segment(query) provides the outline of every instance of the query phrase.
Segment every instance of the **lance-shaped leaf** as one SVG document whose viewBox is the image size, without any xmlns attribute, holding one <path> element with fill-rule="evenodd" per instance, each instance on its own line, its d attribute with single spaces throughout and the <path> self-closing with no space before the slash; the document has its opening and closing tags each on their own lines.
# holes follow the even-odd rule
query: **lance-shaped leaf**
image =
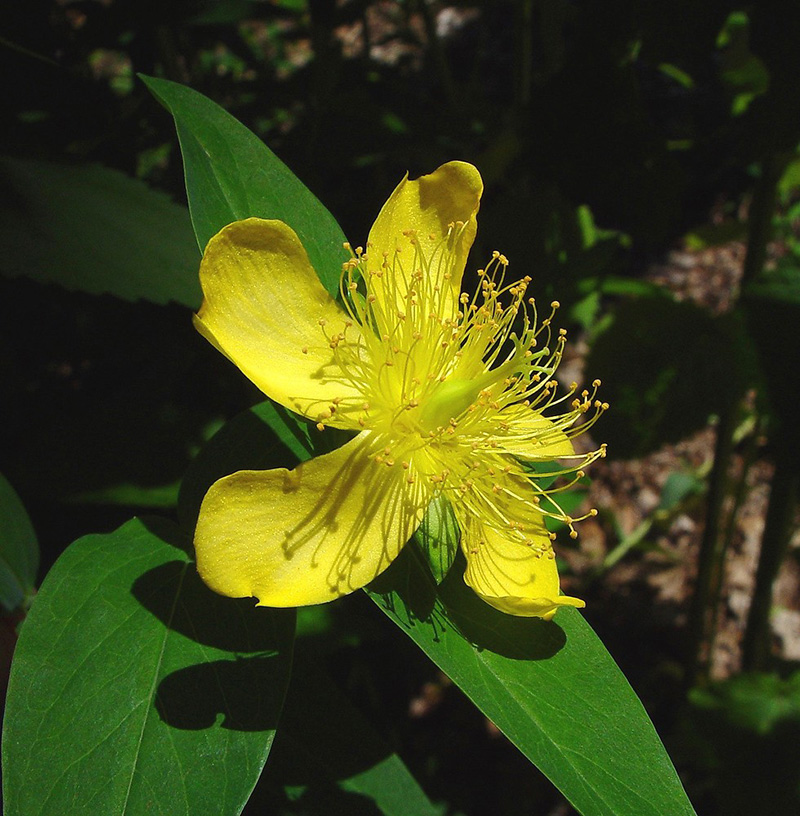
<svg viewBox="0 0 800 816">
<path fill-rule="evenodd" d="M 552 621 L 509 616 L 488 607 L 463 583 L 458 562 L 438 590 L 415 552 L 409 548 L 391 569 L 371 585 L 370 595 L 385 613 L 434 661 L 558 788 L 584 816 L 689 816 L 694 813 L 675 770 L 645 710 L 611 656 L 577 609 L 561 608 Z"/>
<path fill-rule="evenodd" d="M 33 593 L 39 564 L 39 551 L 36 535 L 27 513 L 19 497 L 4 476 L 0 473 L 0 604 L 8 611 L 13 611 L 22 605 Z"/>
<path fill-rule="evenodd" d="M 162 521 L 133 520 L 111 534 L 86 536 L 73 544 L 49 572 L 23 626 L 10 679 L 3 739 L 5 816 L 33 816 L 49 814 L 162 814 L 166 816 L 240 813 L 257 780 L 271 747 L 289 676 L 295 614 L 281 610 L 256 610 L 250 601 L 240 603 L 214 596 L 199 580 L 173 524 Z"/>
<path fill-rule="evenodd" d="M 551 780 L 585 816 L 689 816 L 693 812 L 669 758 L 645 710 L 611 656 L 578 611 L 561 610 L 553 622 L 504 615 L 485 604 L 462 582 L 463 561 L 459 558 L 438 590 L 426 565 L 418 562 L 410 543 L 393 568 L 371 585 L 371 596 L 391 618 Z M 274 466 L 275 443 L 268 412 L 252 411 L 225 426 L 218 434 L 218 444 L 209 445 L 198 458 L 193 479 L 199 486 L 217 471 L 228 472 L 242 468 Z M 286 464 L 310 456 L 300 445 L 291 454 L 285 449 Z M 190 500 L 184 511 L 188 522 L 195 514 Z"/>
<path fill-rule="evenodd" d="M 325 207 L 257 136 L 211 100 L 187 87 L 166 80 L 143 76 L 142 80 L 174 117 L 183 156 L 190 212 L 198 244 L 202 250 L 212 236 L 229 223 L 253 216 L 284 221 L 297 233 L 322 283 L 331 292 L 337 292 L 342 262 L 349 257 L 342 247 L 345 238 L 337 222 Z"/>
</svg>

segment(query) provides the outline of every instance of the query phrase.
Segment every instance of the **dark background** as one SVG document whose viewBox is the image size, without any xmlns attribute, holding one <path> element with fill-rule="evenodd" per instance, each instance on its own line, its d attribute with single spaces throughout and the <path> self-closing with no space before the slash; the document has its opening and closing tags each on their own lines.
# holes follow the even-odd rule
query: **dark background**
<svg viewBox="0 0 800 816">
<path fill-rule="evenodd" d="M 763 621 L 747 624 L 748 594 L 765 595 L 783 562 L 780 604 L 798 614 L 798 547 L 790 548 L 794 494 L 789 490 L 787 522 L 762 547 L 778 564 L 755 579 L 760 526 L 749 551 L 735 491 L 762 497 L 754 512 L 765 517 L 771 478 L 796 487 L 798 360 L 797 146 L 800 139 L 800 5 L 774 2 L 533 2 L 192 1 L 34 0 L 4 4 L 0 34 L 1 107 L 0 156 L 32 162 L 32 186 L 52 184 L 53 167 L 103 165 L 185 202 L 181 161 L 172 120 L 135 77 L 137 72 L 185 83 L 216 101 L 259 135 L 330 209 L 354 244 L 362 242 L 382 202 L 407 170 L 413 178 L 457 157 L 477 164 L 486 183 L 472 267 L 494 249 L 502 250 L 544 303 L 557 297 L 574 340 L 570 371 L 601 377 L 612 409 L 591 433 L 609 444 L 611 462 L 597 473 L 601 516 L 586 544 L 566 545 L 564 570 L 571 593 L 588 598 L 588 616 L 641 695 L 679 765 L 700 814 L 797 813 L 800 699 L 791 649 Z M 72 540 L 85 533 L 112 530 L 138 510 L 173 514 L 180 477 L 201 444 L 221 423 L 260 399 L 243 378 L 193 332 L 186 307 L 82 292 L 79 274 L 65 290 L 57 259 L 80 270 L 106 263 L 102 218 L 74 246 L 50 229 L 59 213 L 13 196 L 2 164 L 0 182 L 5 229 L 0 270 L 0 469 L 21 495 L 38 531 L 45 570 Z M 359 597 L 341 603 L 329 625 L 345 636 L 322 638 L 344 686 L 388 736 L 431 796 L 464 814 L 568 814 L 559 796 L 432 666 L 410 649 Z M 722 574 L 726 556 L 747 573 L 744 610 L 735 609 Z M 679 591 L 668 597 L 649 580 L 664 554 L 678 572 Z M 315 804 L 282 801 L 279 780 L 269 779 L 258 794 L 289 813 L 314 812 Z M 650 524 L 615 572 L 605 560 L 639 523 Z M 705 530 L 723 531 L 730 518 L 732 550 L 715 555 Z M 709 611 L 722 616 L 728 660 L 715 653 Z M 46 263 L 28 248 L 39 243 L 54 247 Z M 661 493 L 648 503 L 641 495 L 649 477 Z M 157 229 L 125 248 L 132 260 Z M 130 211 L 110 205 L 105 216 L 125 220 Z M 758 719 L 777 700 L 784 715 Z M 703 564 L 710 564 L 710 594 L 703 593 Z M 683 517 L 692 521 L 688 536 L 675 526 Z"/>
</svg>

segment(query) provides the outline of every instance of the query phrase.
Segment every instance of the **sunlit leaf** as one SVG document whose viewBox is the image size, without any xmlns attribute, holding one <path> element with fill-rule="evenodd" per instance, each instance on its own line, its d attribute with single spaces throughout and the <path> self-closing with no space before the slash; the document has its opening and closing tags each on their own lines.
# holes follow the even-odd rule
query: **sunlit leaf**
<svg viewBox="0 0 800 816">
<path fill-rule="evenodd" d="M 228 223 L 253 216 L 284 221 L 298 234 L 320 279 L 329 291 L 337 292 L 342 262 L 349 257 L 342 245 L 346 239 L 333 216 L 261 140 L 233 117 L 209 99 L 187 87 L 166 80 L 142 76 L 149 89 L 174 116 L 183 155 L 189 206 L 198 244 L 202 250 L 210 238 Z"/>
<path fill-rule="evenodd" d="M 550 779 L 584 816 L 680 816 L 694 813 L 669 758 L 642 705 L 610 655 L 578 611 L 570 608 L 560 610 L 553 621 L 511 617 L 486 606 L 465 584 L 455 567 L 438 590 L 408 550 L 383 577 L 372 583 L 369 594 L 384 611 Z"/>
<path fill-rule="evenodd" d="M 255 609 L 249 600 L 239 602 L 213 595 L 201 582 L 172 523 L 134 520 L 110 534 L 86 536 L 73 544 L 49 572 L 23 626 L 10 679 L 3 738 L 5 816 L 112 814 L 162 814 L 166 816 L 239 813 L 247 799 L 270 751 L 290 669 L 294 616 L 291 611 Z"/>
</svg>

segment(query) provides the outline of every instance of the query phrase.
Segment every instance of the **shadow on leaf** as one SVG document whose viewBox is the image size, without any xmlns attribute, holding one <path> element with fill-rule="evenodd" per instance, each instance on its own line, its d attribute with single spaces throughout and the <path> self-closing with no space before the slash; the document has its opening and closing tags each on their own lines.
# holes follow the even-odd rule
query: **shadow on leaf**
<svg viewBox="0 0 800 816">
<path fill-rule="evenodd" d="M 256 608 L 252 599 L 231 599 L 217 595 L 206 587 L 195 570 L 194 564 L 176 560 L 156 567 L 138 577 L 131 590 L 138 601 L 169 629 L 203 645 L 226 650 L 233 653 L 262 654 L 277 651 L 284 640 L 286 627 L 294 624 L 294 610 Z"/>
<path fill-rule="evenodd" d="M 522 660 L 543 660 L 552 657 L 566 644 L 566 634 L 554 620 L 546 621 L 539 618 L 513 616 L 496 610 L 480 599 L 471 588 L 466 585 L 463 579 L 463 561 L 459 560 L 455 569 L 451 570 L 439 589 L 439 597 L 450 618 L 462 636 L 479 650 L 487 650 L 508 658 Z"/>
<path fill-rule="evenodd" d="M 223 716 L 221 727 L 239 731 L 265 731 L 276 728 L 282 700 L 284 668 L 272 655 L 209 662 L 192 666 L 171 673 L 158 684 L 155 705 L 161 719 L 172 727 L 185 730 L 202 730 L 214 725 L 219 715 Z"/>
<path fill-rule="evenodd" d="M 464 558 L 459 555 L 444 581 L 438 588 L 422 558 L 413 547 L 408 545 L 388 570 L 369 585 L 369 593 L 404 629 L 419 626 L 430 627 L 435 643 L 457 635 L 477 649 L 489 651 L 508 658 L 522 660 L 540 660 L 552 657 L 566 644 L 566 634 L 556 622 L 508 615 L 493 608 L 480 599 L 463 581 Z"/>
<path fill-rule="evenodd" d="M 173 727 L 186 730 L 210 729 L 222 713 L 221 727 L 239 731 L 267 731 L 276 727 L 286 685 L 295 623 L 295 610 L 258 609 L 252 599 L 230 599 L 214 594 L 201 581 L 193 562 L 179 558 L 177 549 L 174 559 L 154 567 L 138 576 L 130 587 L 133 597 L 164 625 L 165 669 L 184 663 L 181 667 L 163 677 L 158 684 L 155 704 L 162 721 Z M 161 540 L 178 548 L 186 547 L 185 536 L 170 522 L 156 518 L 145 518 L 140 521 Z"/>
<path fill-rule="evenodd" d="M 324 664 L 301 651 L 297 652 L 295 666 L 280 724 L 268 765 L 246 812 L 261 813 L 321 813 L 348 816 L 377 816 L 384 813 L 408 812 L 426 816 L 434 811 L 400 759 L 392 750 L 361 709 L 339 686 Z"/>
</svg>

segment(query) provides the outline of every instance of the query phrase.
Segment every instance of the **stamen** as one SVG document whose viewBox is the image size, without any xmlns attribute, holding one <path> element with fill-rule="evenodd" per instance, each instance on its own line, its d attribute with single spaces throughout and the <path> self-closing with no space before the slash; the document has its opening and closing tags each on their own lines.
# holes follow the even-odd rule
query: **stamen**
<svg viewBox="0 0 800 816">
<path fill-rule="evenodd" d="M 534 547 L 533 540 L 511 508 L 522 508 L 563 521 L 573 533 L 575 523 L 597 512 L 571 518 L 558 504 L 557 496 L 583 478 L 583 468 L 605 454 L 605 446 L 586 454 L 573 454 L 552 462 L 549 474 L 528 473 L 506 450 L 541 452 L 539 460 L 547 461 L 548 449 L 589 429 L 609 405 L 597 398 L 599 379 L 581 391 L 575 383 L 561 390 L 554 376 L 563 356 L 568 332 L 551 326 L 560 302 L 551 301 L 549 314 L 540 320 L 535 299 L 526 297 L 530 276 L 507 283 L 508 258 L 496 250 L 478 274 L 478 287 L 471 293 L 454 291 L 452 281 L 460 276 L 454 246 L 466 223 L 454 221 L 439 240 L 407 229 L 396 246 L 375 256 L 375 248 L 356 247 L 342 269 L 339 291 L 348 317 L 343 326 L 327 327 L 324 319 L 318 322 L 342 381 L 366 400 L 338 399 L 320 407 L 318 428 L 335 414 L 389 441 L 373 459 L 389 468 L 399 461 L 410 485 L 418 475 L 437 493 L 457 493 L 465 511 L 476 514 L 483 522 Z M 543 490 L 540 479 L 556 476 L 554 484 Z M 547 423 L 534 419 L 526 424 L 523 417 L 547 416 Z"/>
</svg>

